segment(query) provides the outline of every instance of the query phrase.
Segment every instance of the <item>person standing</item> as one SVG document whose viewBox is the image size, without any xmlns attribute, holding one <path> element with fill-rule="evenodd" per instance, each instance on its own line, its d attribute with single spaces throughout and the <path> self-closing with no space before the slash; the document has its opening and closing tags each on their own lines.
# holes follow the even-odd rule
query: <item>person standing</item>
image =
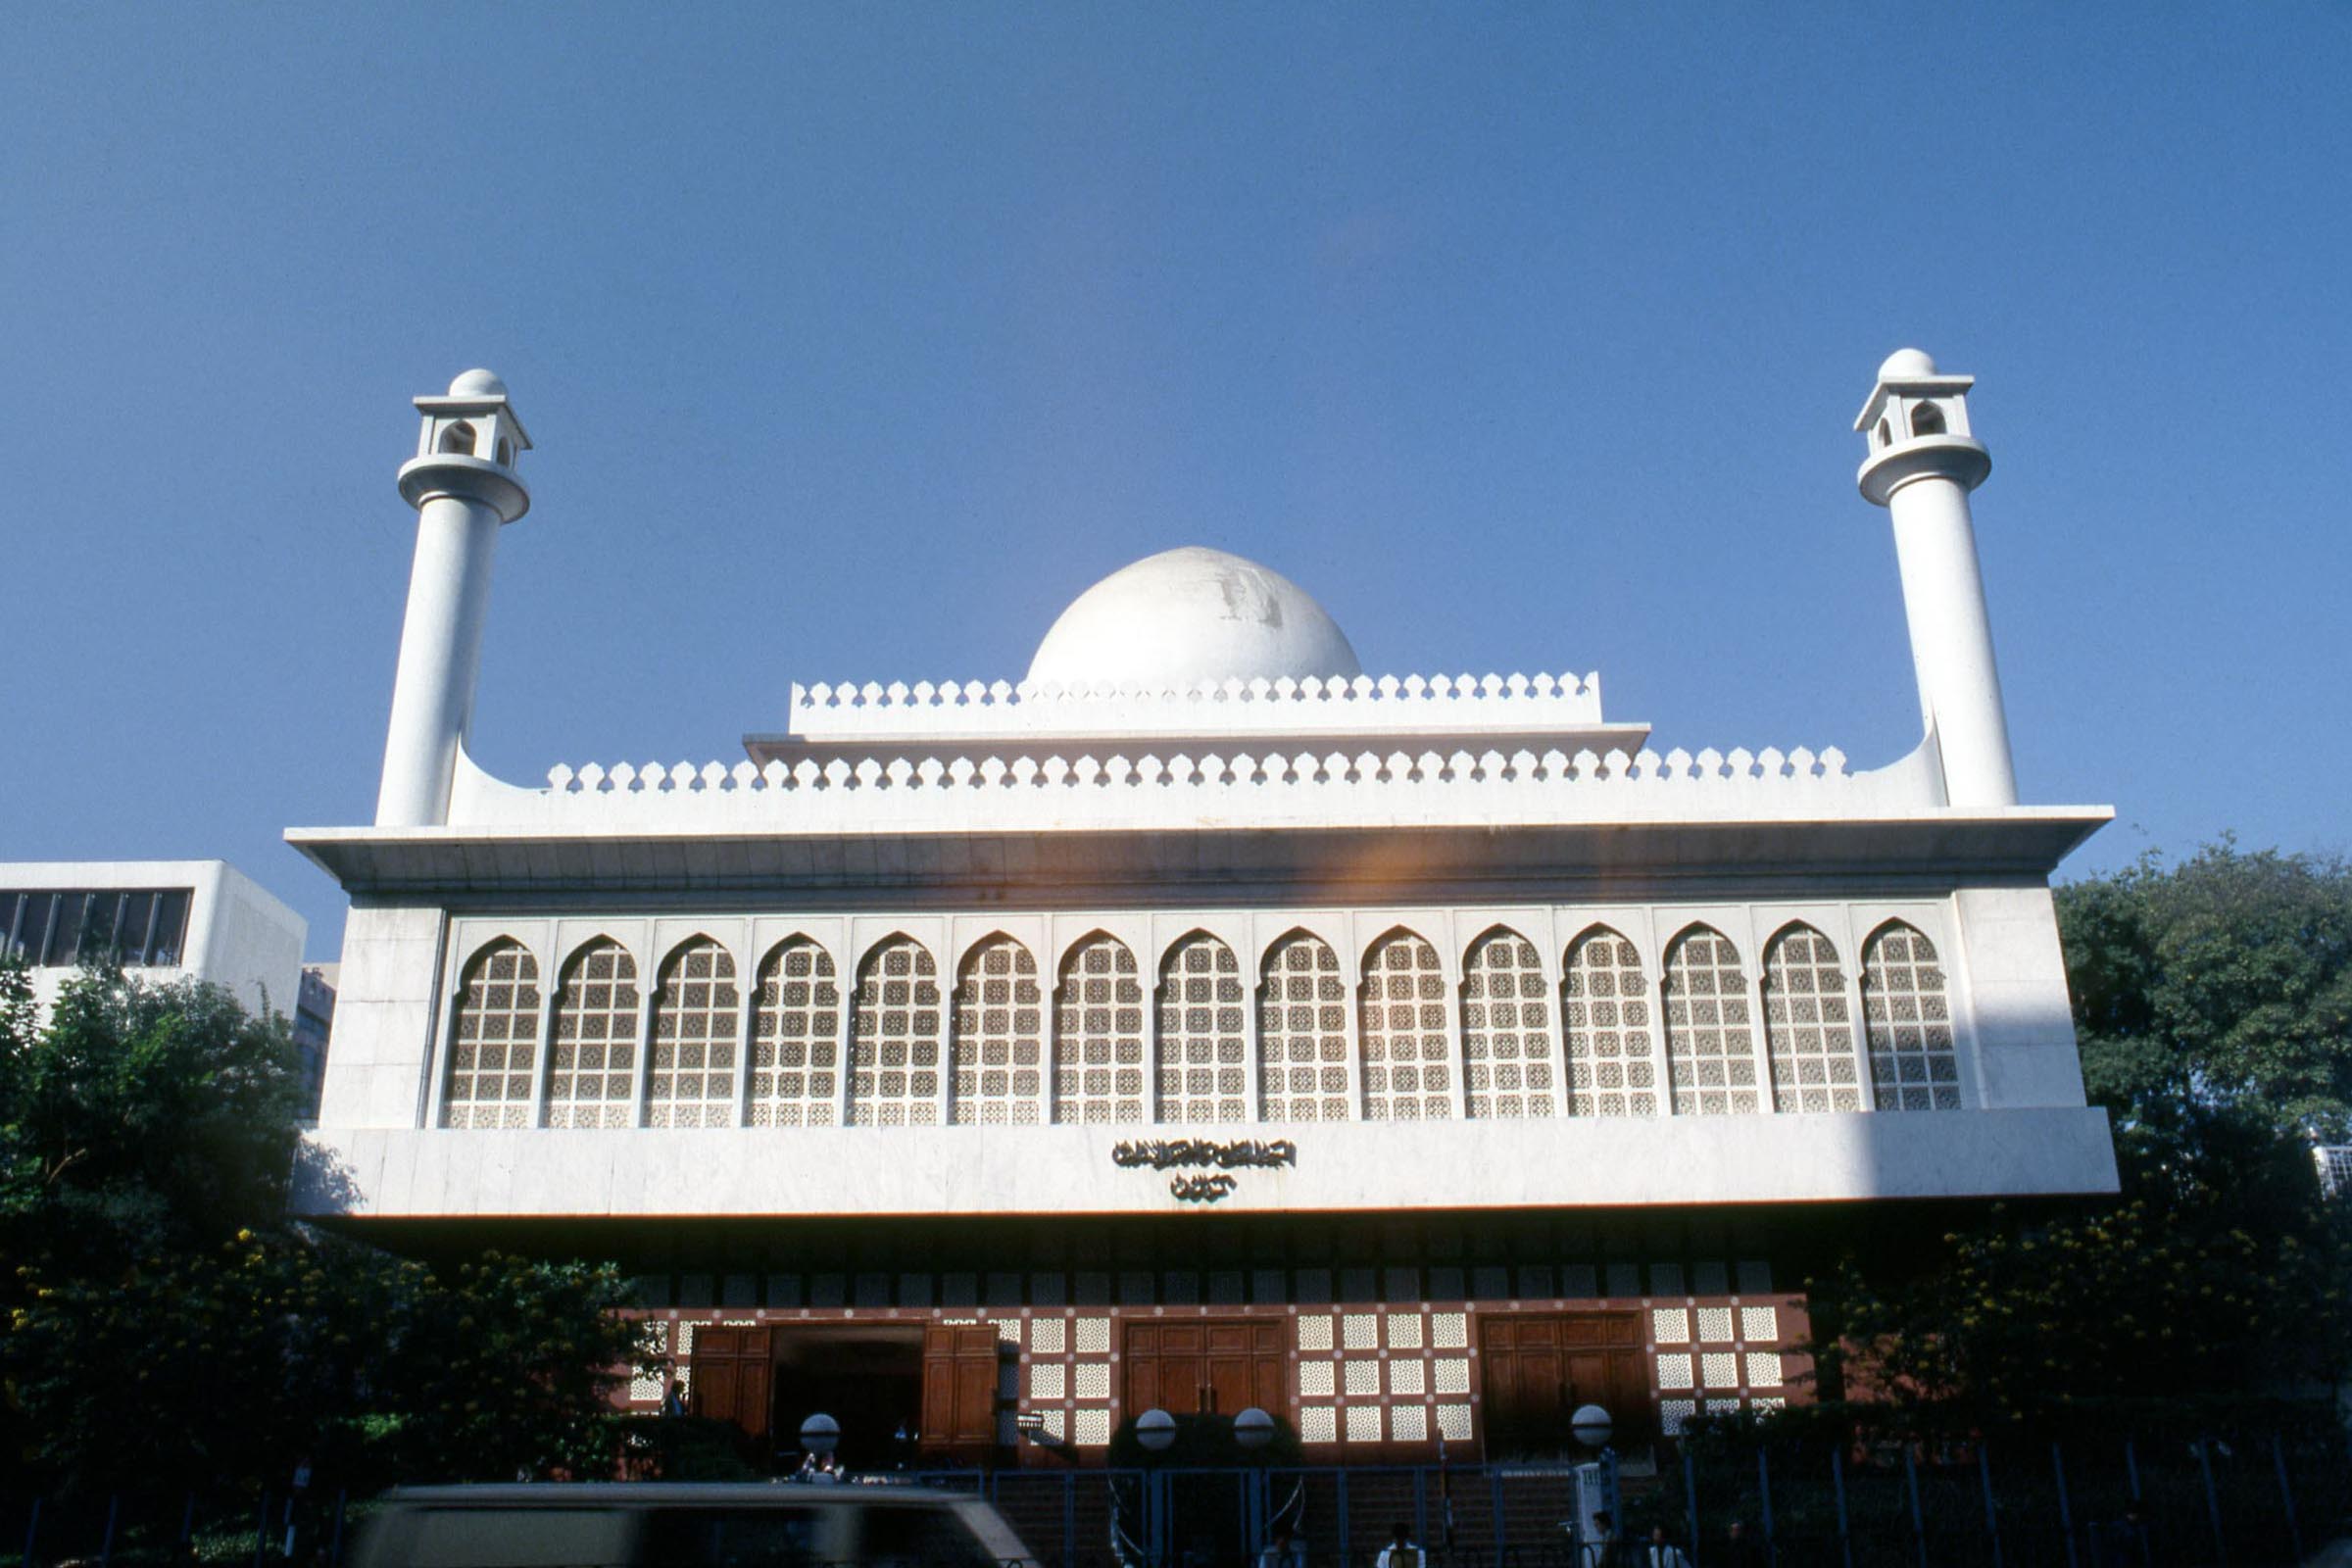
<svg viewBox="0 0 2352 1568">
<path fill-rule="evenodd" d="M 1422 1568 L 1423 1556 L 1421 1548 L 1412 1541 L 1410 1526 L 1400 1521 L 1394 1527 L 1389 1541 L 1376 1557 L 1375 1568 Z"/>
<path fill-rule="evenodd" d="M 1686 1553 L 1671 1542 L 1663 1525 L 1652 1526 L 1646 1542 L 1638 1548 L 1637 1568 L 1692 1568 Z"/>
</svg>

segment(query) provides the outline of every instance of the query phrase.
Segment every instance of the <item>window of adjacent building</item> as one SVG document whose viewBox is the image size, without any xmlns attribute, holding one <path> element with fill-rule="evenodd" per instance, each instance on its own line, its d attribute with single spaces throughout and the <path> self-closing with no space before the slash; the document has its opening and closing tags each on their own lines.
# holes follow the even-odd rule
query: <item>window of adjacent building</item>
<svg viewBox="0 0 2352 1568">
<path fill-rule="evenodd" d="M 1163 959 L 1156 1024 L 1158 1120 L 1166 1124 L 1247 1120 L 1246 1003 L 1237 960 L 1227 945 L 1206 933 L 1195 932 L 1171 948 Z"/>
<path fill-rule="evenodd" d="M 615 943 L 602 939 L 583 948 L 566 966 L 558 993 L 543 1123 L 551 1128 L 626 1127 L 634 1122 L 639 998 L 634 958 Z"/>
<path fill-rule="evenodd" d="M 35 966 L 68 966 L 98 957 L 110 957 L 127 967 L 168 967 L 179 964 L 192 890 L 47 890 L 0 893 L 0 950 Z"/>
<path fill-rule="evenodd" d="M 1550 1054 L 1549 1012 L 1540 955 L 1518 932 L 1502 927 L 1482 937 L 1466 955 L 1462 987 L 1462 1020 L 1467 1112 L 1471 1117 L 1552 1116 L 1555 1104 Z"/>
<path fill-rule="evenodd" d="M 662 970 L 656 997 L 648 1092 L 647 1125 L 658 1127 L 728 1126 L 733 1124 L 740 999 L 733 956 L 715 941 L 699 937 L 673 953 Z"/>
<path fill-rule="evenodd" d="M 1360 1023 L 1364 1117 L 1368 1120 L 1444 1119 L 1451 1115 L 1450 1054 L 1446 986 L 1435 948 L 1414 932 L 1398 929 L 1380 940 L 1366 957 Z"/>
<path fill-rule="evenodd" d="M 440 1120 L 446 1128 L 526 1127 L 539 1025 L 540 998 L 535 958 L 515 942 L 498 942 L 478 953 L 465 969 L 456 1012 Z"/>
<path fill-rule="evenodd" d="M 839 1085 L 837 1060 L 841 999 L 832 958 L 825 950 L 807 938 L 792 938 L 773 949 L 761 966 L 755 1009 L 749 1118 L 753 1125 L 828 1126 L 834 1123 Z"/>
<path fill-rule="evenodd" d="M 1043 1097 L 1044 1004 L 1035 958 L 1023 944 L 1001 935 L 982 942 L 967 955 L 954 998 L 952 1047 L 953 1094 L 951 1121 L 960 1124 L 1034 1124 L 1040 1121 Z"/>
<path fill-rule="evenodd" d="M 936 1123 L 940 1086 L 940 1044 L 941 1003 L 935 961 L 928 951 L 908 937 L 888 938 L 868 955 L 860 970 L 853 1007 L 850 1122 L 855 1125 L 926 1125 Z"/>
<path fill-rule="evenodd" d="M 1568 951 L 1563 981 L 1563 1022 L 1569 1076 L 1569 1110 L 1572 1115 L 1656 1115 L 1657 1102 L 1646 985 L 1638 949 L 1612 928 L 1600 927 L 1580 938 Z"/>
<path fill-rule="evenodd" d="M 1675 1114 L 1740 1114 L 1757 1111 L 1759 1104 L 1746 983 L 1738 954 L 1727 936 L 1702 924 L 1684 932 L 1667 951 L 1664 980 L 1665 1015 L 1672 1103 Z"/>
<path fill-rule="evenodd" d="M 1145 1120 L 1145 1008 L 1138 965 L 1126 944 L 1100 933 L 1076 945 L 1064 961 L 1056 1001 L 1053 1119 L 1058 1123 L 1139 1123 Z"/>
<path fill-rule="evenodd" d="M 1328 944 L 1302 931 L 1284 938 L 1267 955 L 1259 997 L 1259 1086 L 1261 1119 L 1278 1122 L 1346 1121 L 1348 1117 L 1346 1025 L 1347 993 L 1336 955 Z"/>
<path fill-rule="evenodd" d="M 1880 928 L 1865 945 L 1863 982 L 1864 1012 L 1876 1107 L 1883 1110 L 1958 1109 L 1961 1104 L 1956 1050 L 1944 976 L 1935 947 L 1921 931 L 1898 920 Z"/>
<path fill-rule="evenodd" d="M 1766 949 L 1763 982 L 1765 1024 L 1775 1110 L 1782 1112 L 1858 1111 L 1861 1107 L 1859 1077 L 1843 974 L 1828 936 L 1808 925 L 1798 923 L 1783 930 Z"/>
</svg>

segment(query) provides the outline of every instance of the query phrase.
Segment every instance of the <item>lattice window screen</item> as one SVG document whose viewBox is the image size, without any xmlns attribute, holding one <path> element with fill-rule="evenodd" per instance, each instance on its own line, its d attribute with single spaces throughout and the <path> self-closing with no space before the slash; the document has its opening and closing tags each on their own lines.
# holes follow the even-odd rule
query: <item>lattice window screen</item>
<svg viewBox="0 0 2352 1568">
<path fill-rule="evenodd" d="M 908 937 L 888 938 L 869 954 L 860 968 L 852 1014 L 850 1122 L 855 1125 L 926 1125 L 936 1122 L 940 1080 L 941 997 L 931 953 Z"/>
<path fill-rule="evenodd" d="M 1876 1107 L 1883 1110 L 1956 1109 L 1961 1105 L 1956 1051 L 1944 976 L 1934 946 L 1924 934 L 1906 923 L 1892 922 L 1872 935 L 1864 950 L 1863 1000 Z"/>
<path fill-rule="evenodd" d="M 540 992 L 535 958 L 517 944 L 503 940 L 484 949 L 466 967 L 456 1018 L 440 1120 L 446 1128 L 524 1127 L 527 1123 L 539 1025 Z"/>
<path fill-rule="evenodd" d="M 1856 1111 L 1861 1109 L 1858 1066 L 1842 970 L 1827 935 L 1802 923 L 1782 931 L 1767 948 L 1763 983 L 1765 1021 L 1775 1109 L 1782 1112 Z"/>
<path fill-rule="evenodd" d="M 1366 957 L 1360 1027 L 1365 1119 L 1372 1120 L 1445 1119 L 1450 1116 L 1450 1047 L 1446 984 L 1435 949 L 1419 935 L 1401 929 L 1382 939 Z"/>
<path fill-rule="evenodd" d="M 1569 1077 L 1569 1107 L 1571 1115 L 1652 1116 L 1657 1110 L 1648 998 L 1638 949 L 1615 930 L 1603 926 L 1580 938 L 1568 952 L 1565 964 L 1563 1019 Z"/>
<path fill-rule="evenodd" d="M 715 942 L 700 938 L 675 953 L 664 966 L 656 996 L 647 1121 L 654 1127 L 732 1126 L 739 1000 L 732 956 Z"/>
<path fill-rule="evenodd" d="M 1469 1116 L 1518 1118 L 1555 1114 L 1549 1041 L 1549 1012 L 1540 955 L 1534 946 L 1516 932 L 1505 928 L 1488 934 L 1473 946 L 1465 960 L 1462 990 L 1462 1030 Z"/>
<path fill-rule="evenodd" d="M 558 994 L 544 1121 L 548 1127 L 626 1127 L 634 1122 L 639 996 L 634 958 L 612 941 L 598 941 L 581 950 L 566 966 Z"/>
<path fill-rule="evenodd" d="M 833 1125 L 838 1095 L 838 1037 L 841 998 L 832 957 L 823 948 L 805 938 L 792 938 L 772 950 L 761 966 L 755 1011 L 749 1120 L 755 1125 Z"/>
<path fill-rule="evenodd" d="M 1078 945 L 1064 961 L 1056 1002 L 1054 1055 L 1054 1120 L 1064 1123 L 1142 1123 L 1145 1119 L 1145 1008 L 1138 967 L 1130 950 L 1114 938 L 1100 934 Z"/>
<path fill-rule="evenodd" d="M 1667 951 L 1664 986 L 1669 1067 L 1674 1110 L 1677 1114 L 1755 1113 L 1759 1106 L 1746 983 L 1736 948 L 1723 934 L 1702 924 L 1684 933 Z"/>
<path fill-rule="evenodd" d="M 954 1075 L 952 1120 L 958 1124 L 1036 1124 L 1042 1117 L 1044 1002 L 1034 957 L 1023 944 L 1002 935 L 984 941 L 967 956 L 954 999 L 952 1061 Z"/>
<path fill-rule="evenodd" d="M 1319 939 L 1302 932 L 1285 938 L 1268 953 L 1259 1000 L 1259 1074 L 1262 1119 L 1270 1121 L 1310 1122 L 1348 1120 L 1346 1019 L 1346 990 L 1335 952 Z"/>
<path fill-rule="evenodd" d="M 1171 948 L 1163 959 L 1156 1010 L 1157 1097 L 1159 1122 L 1180 1124 L 1247 1119 L 1245 999 L 1237 961 L 1227 945 L 1204 933 L 1194 933 Z"/>
</svg>

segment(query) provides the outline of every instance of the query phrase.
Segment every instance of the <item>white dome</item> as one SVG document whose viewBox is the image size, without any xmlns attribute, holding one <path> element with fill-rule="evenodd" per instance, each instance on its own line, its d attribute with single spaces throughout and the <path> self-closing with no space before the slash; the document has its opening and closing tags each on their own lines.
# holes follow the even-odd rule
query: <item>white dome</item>
<svg viewBox="0 0 2352 1568">
<path fill-rule="evenodd" d="M 1075 599 L 1050 629 L 1032 661 L 1027 679 L 1070 688 L 1114 687 L 1179 688 L 1234 678 L 1355 677 L 1363 672 L 1348 637 L 1309 594 L 1277 572 L 1228 553 L 1200 547 L 1183 547 L 1154 555 L 1109 575 Z"/>
</svg>

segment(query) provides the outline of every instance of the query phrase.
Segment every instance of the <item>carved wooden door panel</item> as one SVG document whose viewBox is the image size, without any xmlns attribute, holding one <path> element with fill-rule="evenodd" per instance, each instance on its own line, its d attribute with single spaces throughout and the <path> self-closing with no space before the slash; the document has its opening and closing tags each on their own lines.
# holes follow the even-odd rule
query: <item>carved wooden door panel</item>
<svg viewBox="0 0 2352 1568">
<path fill-rule="evenodd" d="M 1287 1356 L 1283 1348 L 1284 1325 L 1275 1321 L 1200 1319 L 1197 1320 L 1138 1322 L 1127 1325 L 1123 1349 L 1125 1410 L 1130 1418 L 1155 1406 L 1177 1415 L 1211 1412 L 1230 1416 L 1254 1404 L 1280 1416 L 1287 1411 Z"/>
<path fill-rule="evenodd" d="M 1652 1424 L 1646 1377 L 1642 1365 L 1640 1320 L 1634 1312 L 1607 1313 L 1482 1315 L 1480 1331 L 1483 1373 L 1485 1452 L 1489 1460 L 1573 1456 L 1582 1451 L 1569 1429 L 1574 1409 L 1593 1402 L 1610 1411 L 1620 1447 L 1646 1440 Z"/>
<path fill-rule="evenodd" d="M 768 1430 L 772 1358 L 767 1330 L 750 1327 L 707 1327 L 697 1336 L 692 1363 L 691 1403 L 696 1415 L 732 1422 L 752 1437 L 761 1436 Z"/>
<path fill-rule="evenodd" d="M 923 1377 L 922 1449 L 927 1453 L 944 1454 L 960 1462 L 981 1463 L 991 1456 L 996 1446 L 1000 1346 L 993 1326 L 934 1326 L 926 1330 Z"/>
</svg>

